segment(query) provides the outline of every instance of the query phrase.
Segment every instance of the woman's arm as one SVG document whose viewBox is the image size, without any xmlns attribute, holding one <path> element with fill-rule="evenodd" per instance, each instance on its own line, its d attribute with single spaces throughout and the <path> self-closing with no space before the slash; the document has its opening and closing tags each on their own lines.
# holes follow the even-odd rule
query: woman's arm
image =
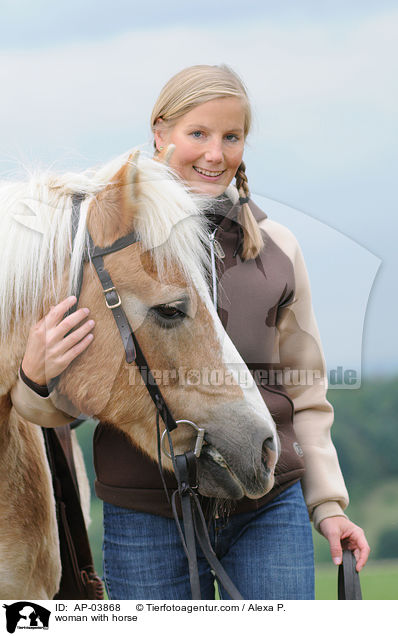
<svg viewBox="0 0 398 636">
<path fill-rule="evenodd" d="M 33 423 L 46 427 L 56 427 L 73 421 L 77 415 L 69 405 L 64 405 L 65 411 L 61 410 L 53 402 L 52 397 L 45 389 L 52 379 L 62 373 L 73 360 L 88 347 L 94 337 L 91 331 L 94 326 L 94 321 L 87 319 L 89 311 L 86 307 L 78 310 L 66 318 L 62 318 L 67 310 L 75 304 L 76 298 L 71 296 L 49 310 L 47 315 L 30 329 L 25 355 L 21 365 L 21 372 L 16 383 L 11 392 L 11 397 L 14 407 L 19 415 Z M 71 329 L 75 329 L 72 333 L 68 333 Z"/>
<path fill-rule="evenodd" d="M 50 393 L 46 398 L 37 393 L 25 383 L 19 374 L 18 380 L 11 390 L 11 399 L 14 407 L 19 416 L 38 426 L 54 428 L 60 426 L 70 423 L 75 420 L 79 414 L 70 414 L 57 408 L 54 403 Z M 73 409 L 67 409 L 69 412 Z"/>
<path fill-rule="evenodd" d="M 330 431 L 333 421 L 333 408 L 326 398 L 327 386 L 326 368 L 319 334 L 313 311 L 309 280 L 303 257 L 297 241 L 291 232 L 279 224 L 266 220 L 261 224 L 279 246 L 288 256 L 293 264 L 295 283 L 295 294 L 292 302 L 279 310 L 277 324 L 279 340 L 275 355 L 279 362 L 277 366 L 284 370 L 284 376 L 288 378 L 290 373 L 291 382 L 284 385 L 289 396 L 293 402 L 295 411 L 294 428 L 299 444 L 303 450 L 306 470 L 302 482 L 303 490 L 309 513 L 316 529 L 322 533 L 329 541 L 333 559 L 340 560 L 342 555 L 341 544 L 346 545 L 348 540 L 357 557 L 357 568 L 361 568 L 367 560 L 369 549 L 363 531 L 349 520 L 344 512 L 349 500 L 343 477 L 340 468 L 336 451 L 331 438 Z"/>
</svg>

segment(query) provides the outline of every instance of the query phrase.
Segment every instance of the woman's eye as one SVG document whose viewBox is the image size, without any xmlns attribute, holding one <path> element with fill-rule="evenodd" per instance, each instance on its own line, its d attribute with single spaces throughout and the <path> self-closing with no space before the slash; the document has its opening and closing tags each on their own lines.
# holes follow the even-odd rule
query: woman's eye
<svg viewBox="0 0 398 636">
<path fill-rule="evenodd" d="M 186 317 L 186 313 L 182 309 L 177 306 L 170 304 L 162 304 L 151 308 L 151 312 L 154 314 L 161 326 L 166 328 L 170 328 L 178 324 Z"/>
<path fill-rule="evenodd" d="M 227 134 L 226 137 L 227 141 L 231 141 L 234 142 L 239 141 L 239 137 L 235 134 Z"/>
<path fill-rule="evenodd" d="M 198 139 L 202 137 L 203 133 L 201 131 L 197 130 L 198 131 L 194 131 L 190 134 L 195 138 L 199 138 Z"/>
</svg>

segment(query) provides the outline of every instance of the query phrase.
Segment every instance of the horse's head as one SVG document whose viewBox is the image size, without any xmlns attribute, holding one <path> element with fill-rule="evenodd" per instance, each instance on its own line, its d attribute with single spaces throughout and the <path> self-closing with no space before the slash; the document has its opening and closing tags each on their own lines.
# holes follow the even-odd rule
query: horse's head
<svg viewBox="0 0 398 636">
<path fill-rule="evenodd" d="M 120 296 L 122 306 L 135 333 L 161 392 L 176 420 L 188 420 L 205 429 L 204 445 L 199 460 L 200 492 L 208 496 L 235 499 L 245 496 L 257 498 L 272 488 L 278 452 L 278 442 L 274 423 L 247 368 L 223 328 L 211 301 L 206 284 L 206 223 L 199 204 L 170 174 L 164 166 L 152 160 L 137 161 L 133 159 L 124 164 L 103 190 L 86 202 L 88 227 L 95 244 L 103 247 L 134 230 L 138 235 L 139 241 L 104 257 L 105 265 Z M 140 449 L 157 459 L 155 408 L 135 364 L 127 365 L 122 341 L 92 264 L 85 265 L 80 305 L 89 307 L 96 322 L 93 344 L 63 373 L 58 389 L 83 412 L 91 414 L 122 429 Z M 196 432 L 189 424 L 180 424 L 172 434 L 174 453 L 184 452 L 194 447 Z M 165 456 L 164 467 L 171 469 L 171 463 Z"/>
</svg>

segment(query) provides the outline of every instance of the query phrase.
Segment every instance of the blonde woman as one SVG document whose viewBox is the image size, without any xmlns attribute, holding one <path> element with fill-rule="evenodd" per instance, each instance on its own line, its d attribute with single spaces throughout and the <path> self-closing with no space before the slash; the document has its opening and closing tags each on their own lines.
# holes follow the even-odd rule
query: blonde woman
<svg viewBox="0 0 398 636">
<path fill-rule="evenodd" d="M 216 554 L 245 599 L 314 599 L 314 566 L 310 519 L 329 542 L 333 562 L 340 563 L 343 545 L 355 551 L 358 571 L 365 565 L 370 550 L 362 530 L 345 516 L 348 497 L 330 435 L 333 411 L 327 400 L 324 362 L 316 324 L 313 316 L 308 279 L 300 248 L 290 231 L 268 218 L 251 200 L 243 155 L 251 120 L 250 105 L 245 88 L 238 76 L 226 66 L 196 66 L 185 69 L 170 79 L 159 95 L 151 116 L 155 155 L 161 160 L 171 145 L 175 146 L 170 166 L 193 191 L 209 195 L 213 200 L 209 217 L 212 224 L 210 242 L 217 245 L 219 257 L 218 274 L 222 284 L 212 290 L 223 324 L 256 379 L 262 396 L 275 420 L 281 442 L 281 452 L 274 489 L 260 500 L 240 499 L 225 513 L 211 518 L 210 531 Z M 118 430 L 99 423 L 94 438 L 97 495 L 104 501 L 104 573 L 109 595 L 113 599 L 186 599 L 190 597 L 187 563 L 156 466 L 132 446 Z M 73 315 L 77 328 L 73 345 L 64 342 L 62 324 L 64 313 L 75 301 L 72 297 L 60 303 L 32 330 L 23 362 L 21 382 L 37 410 L 45 398 L 48 379 L 58 375 L 91 343 L 94 323 L 83 307 Z M 214 579 L 206 561 L 198 554 L 203 598 L 214 598 Z M 285 381 L 288 371 L 305 370 L 309 379 L 306 385 Z M 65 415 L 54 409 L 54 425 L 68 420 Z M 166 478 L 169 489 L 176 488 L 173 475 Z"/>
</svg>

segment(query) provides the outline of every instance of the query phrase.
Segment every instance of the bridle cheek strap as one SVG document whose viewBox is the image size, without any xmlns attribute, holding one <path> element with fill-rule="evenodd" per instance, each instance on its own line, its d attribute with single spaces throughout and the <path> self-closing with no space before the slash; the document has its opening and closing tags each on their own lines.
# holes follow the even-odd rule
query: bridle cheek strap
<svg viewBox="0 0 398 636">
<path fill-rule="evenodd" d="M 125 352 L 126 361 L 129 365 L 135 362 L 138 369 L 143 379 L 147 389 L 164 423 L 167 430 L 171 431 L 178 427 L 168 407 L 153 376 L 137 339 L 125 313 L 122 307 L 119 294 L 104 264 L 103 255 L 114 251 L 118 251 L 138 241 L 136 235 L 130 234 L 130 242 L 126 241 L 122 243 L 122 239 L 116 241 L 113 245 L 106 248 L 93 247 L 93 249 L 90 248 L 91 259 L 96 271 L 103 290 L 106 306 L 110 309 L 121 336 Z M 93 241 L 89 236 L 91 246 Z"/>
<path fill-rule="evenodd" d="M 121 305 L 121 300 L 118 291 L 114 286 L 109 274 L 105 267 L 102 255 L 96 255 L 92 260 L 102 287 L 107 308 L 111 310 L 113 316 L 119 331 L 125 351 L 126 361 L 129 365 L 134 362 L 136 358 L 136 349 L 134 344 L 133 333 L 126 315 Z"/>
</svg>

